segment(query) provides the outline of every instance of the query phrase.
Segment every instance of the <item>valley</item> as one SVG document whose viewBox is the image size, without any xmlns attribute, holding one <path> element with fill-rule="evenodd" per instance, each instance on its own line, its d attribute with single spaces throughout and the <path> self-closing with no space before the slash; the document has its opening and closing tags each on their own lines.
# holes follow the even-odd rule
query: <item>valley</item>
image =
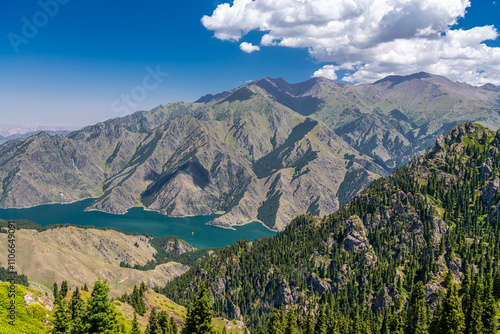
<svg viewBox="0 0 500 334">
<path fill-rule="evenodd" d="M 348 86 L 323 78 L 314 78 L 302 83 L 290 84 L 282 79 L 263 78 L 227 92 L 205 96 L 194 103 L 177 102 L 97 124 L 69 134 L 52 136 L 42 132 L 27 139 L 13 140 L 0 146 L 0 208 L 18 208 L 43 204 L 75 201 L 85 198 L 96 198 L 89 208 L 112 213 L 124 213 L 127 209 L 138 206 L 176 217 L 222 213 L 210 223 L 228 227 L 259 220 L 271 229 L 282 230 L 293 217 L 306 212 L 321 215 L 333 212 L 372 181 L 391 172 L 431 146 L 438 136 L 444 134 L 460 122 L 475 121 L 496 130 L 500 124 L 499 105 L 500 93 L 489 86 L 475 87 L 425 73 L 403 76 L 392 76 L 368 85 Z"/>
</svg>

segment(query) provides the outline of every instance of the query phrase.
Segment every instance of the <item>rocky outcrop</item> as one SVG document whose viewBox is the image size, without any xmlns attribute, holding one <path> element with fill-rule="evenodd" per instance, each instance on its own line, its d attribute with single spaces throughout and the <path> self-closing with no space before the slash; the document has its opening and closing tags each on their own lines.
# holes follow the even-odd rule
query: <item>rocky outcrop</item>
<svg viewBox="0 0 500 334">
<path fill-rule="evenodd" d="M 367 249 L 371 247 L 368 240 L 365 227 L 361 219 L 357 216 L 353 216 L 346 221 L 346 227 L 344 239 L 343 244 L 345 250 L 351 252 L 358 253 Z"/>
</svg>

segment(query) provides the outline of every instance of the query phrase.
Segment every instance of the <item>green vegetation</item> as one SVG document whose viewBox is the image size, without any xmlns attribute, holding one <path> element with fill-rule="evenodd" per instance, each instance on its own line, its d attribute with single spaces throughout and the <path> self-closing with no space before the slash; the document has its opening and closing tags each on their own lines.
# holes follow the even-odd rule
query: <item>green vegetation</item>
<svg viewBox="0 0 500 334">
<path fill-rule="evenodd" d="M 15 295 L 16 315 L 14 325 L 10 323 L 11 320 L 9 316 L 10 312 L 9 308 L 11 304 L 11 299 L 9 298 L 10 284 L 8 283 L 0 283 L 0 332 L 3 334 L 18 334 L 25 333 L 27 334 L 50 333 L 50 327 L 46 326 L 45 322 L 50 311 L 38 304 L 27 305 L 23 297 L 29 293 L 30 293 L 36 301 L 43 297 L 41 293 L 18 285 L 15 286 Z"/>
<path fill-rule="evenodd" d="M 335 213 L 320 219 L 308 215 L 300 216 L 274 237 L 261 239 L 252 243 L 240 241 L 215 252 L 185 274 L 175 279 L 160 291 L 179 303 L 184 304 L 195 296 L 195 288 L 203 279 L 214 296 L 215 315 L 235 317 L 235 307 L 239 309 L 248 326 L 254 330 L 267 328 L 269 333 L 294 332 L 296 328 L 289 328 L 279 310 L 285 304 L 300 324 L 306 323 L 310 305 L 324 305 L 332 333 L 379 333 L 384 325 L 387 333 L 401 333 L 404 327 L 407 333 L 426 333 L 436 328 L 448 328 L 452 326 L 445 318 L 456 317 L 452 329 L 446 329 L 447 333 L 461 333 L 460 311 L 464 314 L 464 333 L 473 333 L 472 328 L 494 328 L 497 311 L 495 305 L 500 297 L 500 229 L 499 190 L 494 181 L 500 176 L 500 134 L 467 123 L 458 127 L 421 158 L 416 158 L 389 177 L 378 180 Z M 466 283 L 468 270 L 475 283 Z M 280 332 L 273 329 L 278 322 L 282 324 Z M 453 290 L 456 283 L 461 283 L 461 288 Z M 311 308 L 316 316 L 319 306 Z M 463 302 L 457 306 L 457 297 Z"/>
</svg>

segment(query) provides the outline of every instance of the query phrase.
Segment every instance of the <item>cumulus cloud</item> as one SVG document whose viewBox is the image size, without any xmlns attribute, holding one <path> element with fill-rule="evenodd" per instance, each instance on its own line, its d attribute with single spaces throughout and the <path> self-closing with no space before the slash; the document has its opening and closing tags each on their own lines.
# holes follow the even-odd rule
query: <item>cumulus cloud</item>
<svg viewBox="0 0 500 334">
<path fill-rule="evenodd" d="M 338 78 L 336 71 L 339 70 L 339 67 L 334 65 L 325 65 L 324 67 L 314 72 L 313 77 L 322 77 L 333 80 L 337 80 Z"/>
<path fill-rule="evenodd" d="M 498 32 L 494 26 L 477 27 L 467 30 L 451 30 L 453 26 L 471 4 L 469 0 L 304 0 L 234 0 L 232 6 L 228 3 L 220 4 L 211 15 L 202 17 L 203 26 L 214 32 L 215 37 L 222 40 L 239 41 L 251 31 L 261 31 L 263 35 L 260 42 L 260 46 L 277 46 L 307 49 L 312 57 L 319 61 L 331 63 L 315 72 L 315 76 L 337 77 L 339 69 L 350 69 L 342 79 L 349 82 L 358 83 L 370 82 L 392 74 L 407 74 L 423 71 L 447 76 L 451 79 L 463 81 L 478 85 L 488 82 L 500 85 L 500 48 L 485 46 L 484 41 L 498 39 Z M 259 47 L 243 41 L 239 46 L 244 52 L 254 51 Z"/>
<path fill-rule="evenodd" d="M 245 52 L 247 53 L 251 53 L 255 51 L 260 51 L 260 47 L 247 42 L 244 42 L 240 44 L 240 49 Z"/>
</svg>

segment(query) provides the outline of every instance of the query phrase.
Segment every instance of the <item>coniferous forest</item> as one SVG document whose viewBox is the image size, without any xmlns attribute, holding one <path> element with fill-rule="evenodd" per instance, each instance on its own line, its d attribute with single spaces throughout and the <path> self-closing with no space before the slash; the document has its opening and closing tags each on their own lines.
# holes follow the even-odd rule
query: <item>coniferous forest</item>
<svg viewBox="0 0 500 334">
<path fill-rule="evenodd" d="M 218 251 L 163 288 L 157 290 L 181 304 L 189 304 L 196 294 L 199 283 L 204 281 L 213 299 L 215 315 L 243 319 L 253 332 L 284 333 L 496 333 L 497 302 L 500 297 L 499 243 L 500 213 L 498 189 L 500 185 L 500 132 L 493 132 L 477 124 L 467 123 L 458 126 L 447 135 L 438 139 L 435 147 L 386 178 L 379 179 L 335 213 L 322 218 L 306 215 L 298 217 L 278 235 L 253 242 L 242 241 Z"/>
</svg>

